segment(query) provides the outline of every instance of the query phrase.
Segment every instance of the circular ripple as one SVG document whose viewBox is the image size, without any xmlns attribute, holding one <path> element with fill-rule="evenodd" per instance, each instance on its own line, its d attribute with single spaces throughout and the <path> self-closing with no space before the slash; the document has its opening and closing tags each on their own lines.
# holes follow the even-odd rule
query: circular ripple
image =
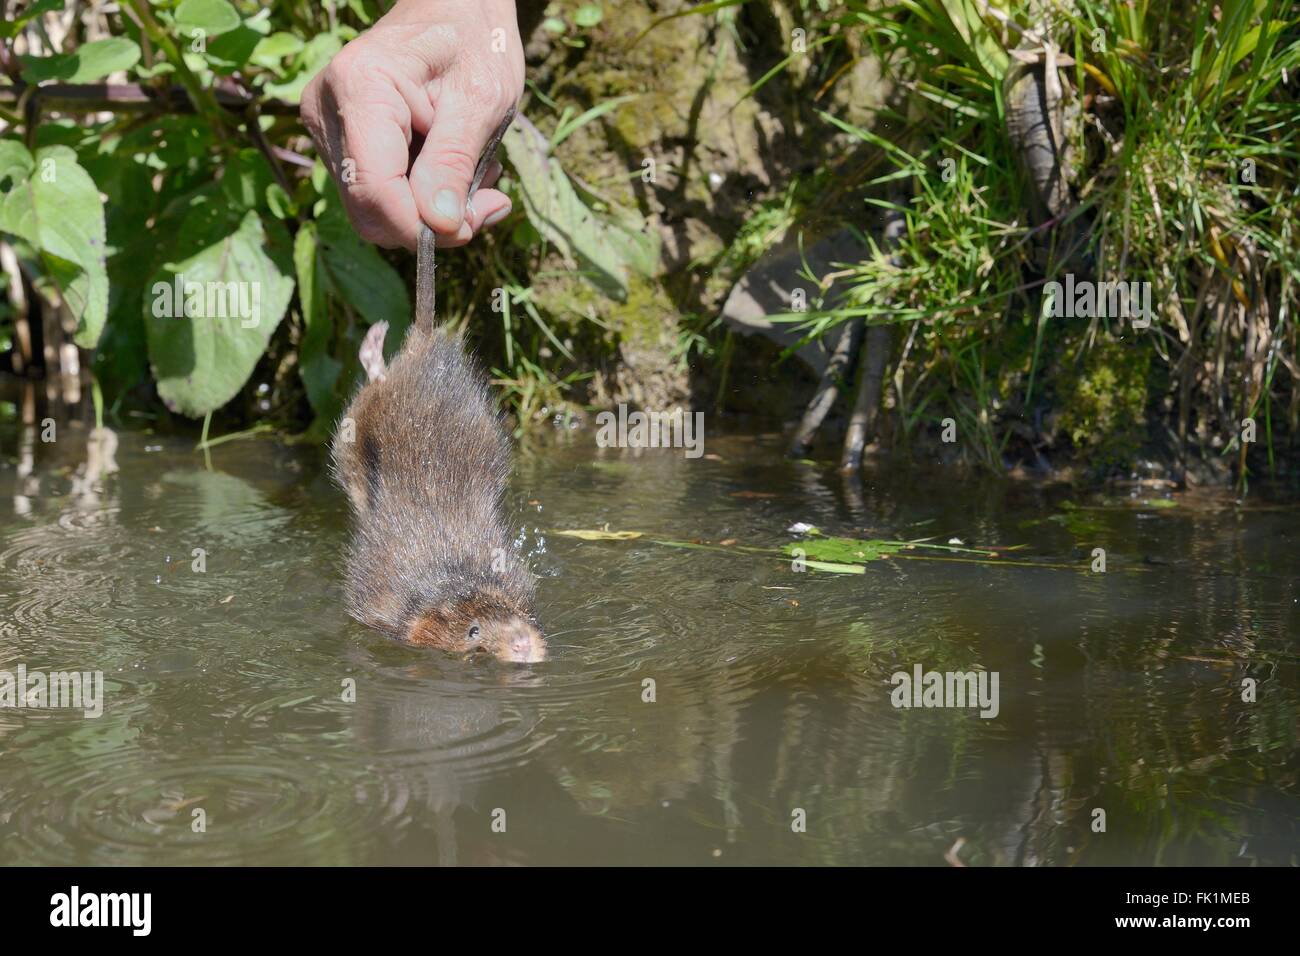
<svg viewBox="0 0 1300 956">
<path fill-rule="evenodd" d="M 116 751 L 66 764 L 5 800 L 9 846 L 17 848 L 13 862 L 35 864 L 178 863 L 272 863 L 282 861 L 288 851 L 297 862 L 339 862 L 330 856 L 330 843 L 358 839 L 369 824 L 367 805 L 340 798 L 348 789 L 330 778 L 330 769 L 299 764 L 291 771 L 284 765 L 234 756 L 171 758 L 152 766 Z M 206 832 L 194 832 L 196 809 L 205 815 Z"/>
</svg>

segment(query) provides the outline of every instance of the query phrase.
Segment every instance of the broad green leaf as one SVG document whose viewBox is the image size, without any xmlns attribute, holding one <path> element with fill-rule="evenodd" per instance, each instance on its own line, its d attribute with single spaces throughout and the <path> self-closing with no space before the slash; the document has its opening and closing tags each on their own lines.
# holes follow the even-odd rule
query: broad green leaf
<svg viewBox="0 0 1300 956">
<path fill-rule="evenodd" d="M 287 234 L 274 220 L 266 227 L 254 209 L 240 214 L 219 194 L 196 197 L 175 241 L 186 257 L 166 264 L 151 277 L 144 308 L 150 358 L 160 397 L 170 410 L 197 418 L 224 405 L 237 394 L 249 378 L 288 306 L 294 286 Z"/>
<path fill-rule="evenodd" d="M 207 59 L 209 64 L 216 72 L 227 75 L 248 63 L 252 54 L 263 38 L 261 33 L 245 25 L 241 26 L 214 39 L 207 46 Z"/>
<path fill-rule="evenodd" d="M 26 179 L 32 170 L 33 160 L 30 153 L 23 144 L 15 140 L 0 140 L 0 191 L 4 191 Z"/>
<path fill-rule="evenodd" d="M 234 7 L 226 0 L 183 0 L 175 12 L 175 24 L 183 36 L 192 37 L 195 30 L 203 31 L 209 38 L 235 29 L 240 25 L 241 19 Z"/>
<path fill-rule="evenodd" d="M 207 43 L 206 52 L 207 61 L 214 71 L 223 75 L 228 75 L 244 67 L 250 60 L 256 48 L 270 32 L 270 8 L 263 8 L 260 12 L 246 19 L 235 28 L 224 33 Z"/>
<path fill-rule="evenodd" d="M 104 208 L 99 190 L 68 147 L 59 145 L 39 148 L 34 156 L 24 158 L 9 140 L 0 152 L 0 180 L 10 178 L 12 185 L 0 204 L 0 230 L 25 239 L 40 255 L 48 277 L 53 280 L 78 323 L 75 341 L 83 347 L 94 348 L 100 338 L 106 317 L 109 293 L 107 276 Z"/>
<path fill-rule="evenodd" d="M 349 308 L 367 325 L 387 321 L 386 353 L 391 356 L 403 342 L 410 320 L 410 302 L 405 283 L 375 248 L 359 239 L 340 207 L 338 195 L 331 182 L 325 184 L 326 191 L 317 220 L 302 225 L 295 240 L 294 259 L 304 323 L 304 336 L 300 346 L 300 374 L 318 420 L 311 431 L 318 431 L 335 420 L 342 409 L 344 396 L 358 370 L 356 361 L 340 362 L 335 356 L 336 311 L 341 305 Z"/>
<path fill-rule="evenodd" d="M 659 257 L 659 240 L 636 213 L 598 214 L 583 202 L 565 172 L 550 154 L 546 137 L 521 116 L 504 137 L 503 143 L 518 178 L 520 190 L 529 219 L 539 231 L 582 269 L 592 283 L 608 295 L 621 301 L 626 299 L 630 272 L 650 277 L 656 270 Z"/>
<path fill-rule="evenodd" d="M 274 174 L 264 156 L 258 151 L 250 147 L 237 152 L 226 165 L 221 176 L 221 189 L 234 206 L 242 211 L 263 207 L 268 187 L 274 183 Z"/>
<path fill-rule="evenodd" d="M 94 358 L 94 372 L 107 397 L 116 397 L 147 377 L 149 370 L 147 333 L 144 319 L 146 288 L 152 273 L 177 247 L 177 237 L 185 219 L 185 213 L 200 197 L 209 202 L 220 195 L 220 183 L 209 182 L 169 202 L 155 192 L 151 168 L 140 155 L 128 175 L 101 175 L 96 166 L 90 169 L 109 198 L 106 206 L 109 243 L 112 250 L 108 263 L 110 288 L 108 319 Z M 112 155 L 120 156 L 124 147 L 137 136 L 149 137 L 142 131 L 125 136 Z M 156 217 L 148 230 L 139 229 L 139 222 L 149 217 Z"/>
<path fill-rule="evenodd" d="M 403 340 L 410 321 L 411 305 L 405 282 L 373 246 L 361 240 L 342 211 L 336 193 L 331 190 L 323 212 L 316 221 L 322 283 L 325 294 L 343 299 L 368 325 L 383 321 L 389 322 L 386 353 L 391 355 Z"/>
<path fill-rule="evenodd" d="M 31 84 L 52 80 L 78 84 L 97 82 L 112 73 L 132 68 L 140 60 L 140 49 L 134 41 L 121 36 L 88 42 L 71 53 L 61 53 L 46 57 L 22 56 L 24 79 Z"/>
</svg>

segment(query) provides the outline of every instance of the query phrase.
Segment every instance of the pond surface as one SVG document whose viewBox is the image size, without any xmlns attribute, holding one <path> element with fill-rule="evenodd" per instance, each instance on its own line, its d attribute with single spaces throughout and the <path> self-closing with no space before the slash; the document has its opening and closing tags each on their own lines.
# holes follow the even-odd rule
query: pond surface
<svg viewBox="0 0 1300 956">
<path fill-rule="evenodd" d="M 65 422 L 49 445 L 9 407 L 0 417 L 0 669 L 103 671 L 103 716 L 68 710 L 0 708 L 0 862 L 11 864 L 1163 864 L 1295 864 L 1300 843 L 1300 760 L 1297 755 L 1300 534 L 1292 504 L 1175 497 L 1173 506 L 1141 502 L 1166 493 L 1043 491 L 1006 482 L 880 470 L 847 485 L 832 468 L 783 461 L 780 436 L 707 436 L 704 456 L 595 449 L 589 431 L 520 450 L 512 504 L 535 570 L 552 659 L 536 666 L 454 659 L 399 647 L 350 621 L 341 610 L 339 563 L 347 532 L 344 497 L 330 483 L 321 450 L 256 438 L 212 448 L 209 467 L 190 439 L 158 436 L 128 422 L 116 428 L 115 471 L 85 425 Z M 789 558 L 738 550 L 786 546 L 798 521 L 835 535 L 1023 548 L 990 560 L 907 552 L 869 563 L 863 575 L 795 571 Z M 968 708 L 894 708 L 890 675 L 914 669 L 998 673 L 998 716 Z M 582 541 L 555 531 L 604 528 L 646 532 L 636 541 Z M 655 540 L 711 543 L 720 551 L 665 546 Z M 1096 547 L 1106 549 L 1107 572 L 1091 572 Z"/>
</svg>

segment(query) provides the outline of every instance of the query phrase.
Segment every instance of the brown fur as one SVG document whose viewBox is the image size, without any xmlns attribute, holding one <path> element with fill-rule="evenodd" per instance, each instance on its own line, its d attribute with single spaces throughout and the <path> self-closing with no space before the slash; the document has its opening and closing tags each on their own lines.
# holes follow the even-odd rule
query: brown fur
<svg viewBox="0 0 1300 956">
<path fill-rule="evenodd" d="M 349 612 L 359 620 L 405 642 L 460 653 L 483 650 L 504 660 L 533 661 L 545 659 L 545 644 L 533 618 L 534 580 L 514 548 L 503 514 L 503 500 L 511 467 L 509 445 L 481 374 L 466 355 L 459 337 L 441 328 L 426 331 L 412 326 L 401 352 L 383 376 L 360 389 L 343 418 L 354 422 L 354 440 L 347 441 L 344 427 L 336 434 L 332 450 L 336 478 L 349 495 L 354 516 L 354 537 L 347 557 L 346 592 Z"/>
</svg>

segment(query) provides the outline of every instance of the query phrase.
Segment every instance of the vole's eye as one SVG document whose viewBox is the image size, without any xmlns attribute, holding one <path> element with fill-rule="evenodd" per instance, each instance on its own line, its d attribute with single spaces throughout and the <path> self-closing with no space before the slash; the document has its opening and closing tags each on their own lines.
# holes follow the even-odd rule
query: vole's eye
<svg viewBox="0 0 1300 956">
<path fill-rule="evenodd" d="M 472 643 L 476 643 L 480 640 L 481 630 L 478 624 L 474 624 L 469 627 L 467 634 L 468 640 Z"/>
</svg>

